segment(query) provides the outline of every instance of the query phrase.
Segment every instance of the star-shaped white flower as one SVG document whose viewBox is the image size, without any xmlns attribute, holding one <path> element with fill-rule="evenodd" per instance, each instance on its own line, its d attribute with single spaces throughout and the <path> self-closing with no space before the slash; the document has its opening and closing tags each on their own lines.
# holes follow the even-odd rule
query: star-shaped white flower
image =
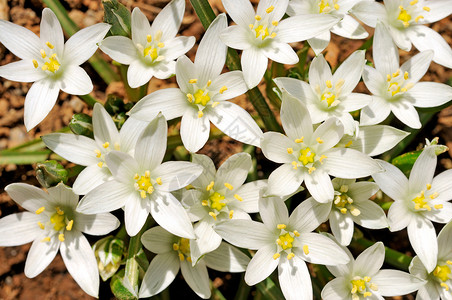
<svg viewBox="0 0 452 300">
<path fill-rule="evenodd" d="M 220 14 L 211 24 L 200 43 L 194 63 L 185 56 L 180 57 L 176 64 L 176 79 L 180 89 L 172 88 L 159 90 L 146 96 L 137 103 L 129 113 L 136 118 L 151 121 L 160 111 L 169 120 L 182 116 L 180 133 L 184 146 L 191 152 L 196 152 L 203 147 L 208 139 L 210 131 L 210 122 L 227 135 L 243 143 L 259 146 L 262 135 L 262 131 L 250 115 L 243 108 L 229 101 L 225 101 L 240 95 L 247 91 L 242 72 L 236 71 L 220 74 L 226 61 L 227 47 L 219 40 L 219 33 L 228 26 L 225 14 Z"/>
<path fill-rule="evenodd" d="M 216 230 L 225 240 L 236 246 L 253 250 L 258 250 L 253 257 L 246 270 L 245 281 L 248 285 L 254 285 L 268 277 L 278 266 L 278 276 L 282 291 L 286 299 L 312 299 L 312 286 L 309 272 L 305 261 L 316 264 L 331 265 L 346 264 L 349 260 L 347 254 L 334 242 L 326 237 L 312 232 L 323 221 L 318 219 L 318 202 L 303 202 L 293 211 L 290 217 L 286 206 L 282 199 L 275 197 L 269 197 L 259 200 L 259 212 L 264 223 L 248 220 L 230 220 L 217 225 Z"/>
<path fill-rule="evenodd" d="M 331 14 L 307 15 L 302 15 L 291 17 L 281 20 L 286 12 L 288 6 L 289 0 L 260 0 L 256 13 L 248 0 L 222 0 L 223 5 L 231 18 L 237 25 L 230 26 L 222 33 L 220 37 L 225 44 L 232 48 L 242 50 L 241 63 L 246 83 L 250 89 L 255 87 L 261 80 L 267 68 L 268 59 L 285 64 L 296 64 L 298 61 L 298 56 L 288 43 L 303 41 L 314 37 L 328 30 L 336 24 L 341 19 Z"/>
<path fill-rule="evenodd" d="M 384 243 L 378 242 L 365 250 L 354 260 L 352 255 L 348 249 L 343 246 L 343 250 L 346 251 L 350 258 L 350 262 L 345 265 L 337 266 L 327 266 L 328 269 L 336 278 L 326 284 L 321 293 L 322 299 L 327 300 L 347 299 L 354 300 L 373 299 L 384 300 L 383 296 L 397 296 L 407 294 L 415 291 L 425 284 L 425 281 L 402 271 L 386 269 L 380 270 L 383 264 L 385 255 Z"/>
<path fill-rule="evenodd" d="M 124 207 L 126 231 L 131 236 L 136 235 L 145 223 L 150 212 L 156 222 L 170 232 L 186 238 L 195 238 L 190 219 L 181 204 L 170 192 L 183 188 L 199 176 L 202 171 L 202 167 L 189 162 L 162 162 L 166 150 L 167 140 L 167 123 L 163 116 L 159 115 L 155 120 L 150 123 L 139 137 L 135 148 L 134 157 L 122 152 L 116 151 L 109 152 L 105 159 L 114 179 L 104 183 L 87 193 L 76 209 L 81 212 L 92 214 L 111 211 Z"/>
<path fill-rule="evenodd" d="M 379 161 L 382 167 L 387 171 L 371 175 L 383 192 L 395 201 L 390 208 L 388 214 L 389 227 L 391 231 L 398 231 L 407 227 L 409 240 L 416 253 L 429 272 L 433 271 L 437 264 L 438 249 L 436 239 L 436 234 L 432 221 L 439 223 L 448 223 L 452 218 L 452 203 L 448 202 L 452 197 L 450 192 L 452 189 L 452 170 L 448 170 L 433 178 L 437 162 L 437 157 L 435 153 L 435 146 L 433 145 L 425 148 L 416 161 L 411 171 L 409 179 L 395 166 L 385 161 Z"/>
<path fill-rule="evenodd" d="M 106 154 L 112 150 L 121 151 L 132 155 L 138 138 L 148 123 L 132 118 L 127 119 L 119 132 L 111 117 L 101 104 L 96 103 L 93 110 L 93 125 L 94 139 L 79 135 L 60 133 L 53 133 L 43 136 L 42 138 L 47 147 L 56 153 L 69 161 L 86 167 L 77 177 L 73 185 L 73 189 L 76 194 L 84 195 L 93 189 L 106 181 L 112 179 L 112 175 L 105 161 Z"/>
<path fill-rule="evenodd" d="M 97 49 L 97 45 L 104 37 L 111 26 L 104 23 L 96 24 L 81 30 L 75 34 L 65 43 L 62 28 L 56 16 L 49 8 L 45 8 L 42 14 L 39 38 L 29 30 L 5 20 L 0 20 L 0 42 L 14 54 L 23 60 L 0 66 L 0 76 L 10 80 L 24 82 L 35 82 L 26 95 L 24 107 L 24 122 L 28 132 L 44 119 L 53 107 L 58 97 L 59 91 L 62 90 L 68 94 L 83 95 L 90 93 L 93 87 L 90 77 L 79 65 L 83 63 L 91 57 Z"/>
<path fill-rule="evenodd" d="M 427 282 L 421 289 L 420 287 L 415 300 L 440 300 L 438 299 L 447 300 L 452 299 L 452 253 L 451 249 L 452 233 L 452 222 L 449 222 L 440 232 L 437 237 L 438 247 L 438 255 L 436 259 L 437 264 L 433 272 L 427 271 L 418 256 L 414 257 L 409 268 L 410 273 L 427 281 Z"/>
<path fill-rule="evenodd" d="M 373 1 L 366 0 L 359 3 L 353 7 L 352 12 L 355 16 L 368 26 L 376 28 L 378 21 L 383 22 L 389 29 L 389 34 L 400 49 L 410 51 L 412 43 L 420 51 L 430 50 L 434 51 L 433 61 L 448 68 L 452 68 L 452 49 L 444 39 L 437 32 L 425 25 L 436 22 L 448 16 L 452 13 L 452 7 L 449 1 L 445 0 L 384 0 L 384 5 Z"/>
<path fill-rule="evenodd" d="M 416 55 L 399 67 L 399 54 L 386 28 L 383 24 L 379 23 L 376 28 L 374 37 L 373 56 L 374 62 L 376 69 L 366 65 L 363 74 L 364 83 L 373 95 L 371 103 L 361 111 L 361 125 L 372 125 L 382 122 L 389 114 L 392 111 L 397 118 L 407 125 L 413 128 L 420 128 L 421 125 L 417 111 L 414 107 L 433 107 L 441 105 L 452 99 L 452 87 L 445 84 L 430 82 L 418 82 L 428 70 L 433 54 L 431 50 L 424 51 Z"/>
<path fill-rule="evenodd" d="M 100 49 L 107 54 L 113 59 L 122 64 L 129 65 L 127 76 L 128 83 L 132 88 L 136 88 L 145 84 L 153 77 L 161 79 L 169 78 L 175 71 L 175 60 L 192 48 L 195 42 L 195 37 L 176 36 L 184 15 L 185 5 L 185 0 L 173 0 L 161 10 L 161 11 L 155 18 L 151 26 L 148 20 L 138 7 L 133 10 L 131 18 L 131 27 L 132 39 L 121 36 L 115 36 L 107 37 L 100 45 Z"/>
<path fill-rule="evenodd" d="M 281 116 L 282 125 L 287 135 L 274 132 L 266 132 L 261 142 L 263 152 L 266 158 L 272 161 L 284 164 L 270 174 L 268 181 L 267 195 L 285 196 L 294 192 L 300 185 L 304 181 L 308 190 L 316 201 L 324 203 L 332 201 L 334 197 L 334 189 L 329 175 L 342 178 L 351 179 L 368 176 L 381 170 L 380 165 L 368 156 L 353 149 L 335 147 L 344 134 L 344 128 L 337 118 L 329 118 L 314 131 L 309 112 L 304 104 L 299 100 L 284 92 L 282 97 Z"/>
<path fill-rule="evenodd" d="M 139 298 L 145 298 L 150 297 L 159 293 L 171 284 L 180 270 L 186 282 L 197 295 L 202 298 L 207 299 L 211 297 L 209 274 L 208 276 L 207 267 L 218 271 L 235 273 L 244 271 L 250 260 L 248 256 L 234 247 L 224 242 L 214 251 L 206 254 L 198 261 L 196 257 L 199 247 L 202 242 L 198 240 L 182 238 L 174 235 L 165 230 L 161 227 L 157 226 L 145 232 L 141 239 L 144 246 L 152 252 L 157 254 L 151 262 L 146 272 L 141 285 L 139 293 Z"/>
<path fill-rule="evenodd" d="M 290 78 L 279 78 L 273 79 L 279 88 L 285 90 L 290 94 L 302 100 L 306 105 L 310 113 L 313 123 L 317 124 L 331 117 L 335 117 L 339 119 L 344 127 L 345 134 L 353 135 L 357 126 L 357 121 L 355 121 L 349 112 L 355 111 L 362 108 L 370 103 L 372 99 L 369 95 L 358 93 L 351 93 L 359 82 L 365 63 L 365 51 L 354 51 L 339 67 L 333 75 L 329 66 L 323 55 L 316 56 L 310 65 L 309 74 L 309 78 L 310 84 L 298 79 Z"/>
<path fill-rule="evenodd" d="M 86 215 L 75 211 L 78 201 L 78 196 L 68 187 L 61 183 L 55 187 L 49 188 L 47 193 L 40 189 L 30 185 L 21 183 L 14 183 L 7 186 L 5 190 L 13 200 L 28 211 L 10 215 L 0 219 L 0 246 L 16 246 L 33 242 L 27 257 L 25 265 L 25 275 L 30 278 L 37 276 L 51 263 L 59 249 L 67 269 L 74 279 L 86 293 L 94 297 L 98 297 L 99 283 L 99 274 L 96 259 L 89 243 L 82 232 L 92 235 L 104 235 L 116 229 L 119 225 L 118 219 L 109 213 L 105 213 L 94 215 Z"/>
<path fill-rule="evenodd" d="M 330 28 L 312 38 L 308 39 L 308 43 L 317 55 L 321 53 L 329 44 L 332 33 L 351 39 L 363 39 L 368 37 L 367 31 L 352 17 L 348 14 L 350 9 L 361 0 L 293 0 L 289 2 L 287 13 L 289 16 L 306 15 L 330 14 L 338 17 L 336 23 L 332 24 Z"/>
</svg>

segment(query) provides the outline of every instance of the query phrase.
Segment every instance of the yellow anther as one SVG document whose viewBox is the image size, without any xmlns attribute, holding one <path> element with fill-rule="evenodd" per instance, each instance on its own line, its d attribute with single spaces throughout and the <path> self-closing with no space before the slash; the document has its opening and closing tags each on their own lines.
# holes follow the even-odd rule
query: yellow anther
<svg viewBox="0 0 452 300">
<path fill-rule="evenodd" d="M 431 9 L 429 7 L 425 6 L 424 5 L 423 10 L 424 10 L 428 12 L 430 12 Z"/>
<path fill-rule="evenodd" d="M 58 235 L 58 239 L 62 242 L 66 241 L 65 240 L 64 234 L 62 233 Z"/>
<path fill-rule="evenodd" d="M 155 33 L 154 38 L 157 42 L 158 41 L 161 39 L 163 32 L 160 30 L 159 30 Z"/>
<path fill-rule="evenodd" d="M 254 25 L 253 24 L 249 24 L 249 28 L 252 29 L 254 28 Z"/>
<path fill-rule="evenodd" d="M 54 47 L 50 42 L 46 42 L 47 47 L 49 47 L 51 49 L 55 48 Z"/>
<path fill-rule="evenodd" d="M 435 192 L 429 196 L 430 199 L 434 199 L 438 197 L 439 195 L 439 193 L 437 192 Z"/>
<path fill-rule="evenodd" d="M 272 25 L 275 26 L 276 26 L 280 23 L 277 21 L 272 21 Z"/>
<path fill-rule="evenodd" d="M 365 282 L 370 282 L 371 278 L 367 276 L 366 276 L 363 278 Z"/>
<path fill-rule="evenodd" d="M 152 36 L 151 35 L 147 35 L 147 42 L 150 43 L 152 42 Z"/>
<path fill-rule="evenodd" d="M 226 86 L 222 86 L 219 91 L 220 94 L 223 94 L 227 89 L 227 87 Z"/>
<path fill-rule="evenodd" d="M 42 239 L 41 242 L 49 242 L 50 241 L 50 237 L 46 237 Z"/>
<path fill-rule="evenodd" d="M 185 258 L 183 254 L 181 253 L 178 254 L 180 261 L 184 261 Z"/>
<path fill-rule="evenodd" d="M 273 256 L 274 261 L 275 260 L 279 258 L 280 256 L 280 254 L 279 253 L 275 253 Z"/>
<path fill-rule="evenodd" d="M 255 18 L 256 21 L 260 21 L 262 18 L 260 15 L 256 15 Z"/>
<path fill-rule="evenodd" d="M 277 224 L 277 229 L 282 230 L 280 229 L 285 229 L 287 226 L 284 224 Z"/>
<path fill-rule="evenodd" d="M 162 181 L 161 177 L 160 177 L 156 178 L 156 180 L 157 184 L 162 185 Z"/>
<path fill-rule="evenodd" d="M 348 185 L 341 185 L 340 189 L 338 190 L 342 193 L 347 193 L 349 189 Z"/>
<path fill-rule="evenodd" d="M 161 42 L 156 45 L 160 48 L 162 48 L 166 45 L 165 44 Z"/>
<path fill-rule="evenodd" d="M 308 255 L 309 253 L 309 249 L 308 245 L 304 245 L 302 248 L 305 255 Z"/>
<path fill-rule="evenodd" d="M 66 230 L 71 231 L 73 226 L 74 221 L 72 220 L 70 220 L 67 225 L 66 228 Z"/>
<path fill-rule="evenodd" d="M 191 263 L 192 262 L 191 257 L 187 257 L 186 260 Z"/>
<path fill-rule="evenodd" d="M 238 195 L 239 194 L 234 194 L 234 198 L 239 201 L 243 201 L 243 198 Z"/>
<path fill-rule="evenodd" d="M 326 84 L 328 88 L 332 88 L 332 83 L 329 79 L 328 81 L 327 79 Z"/>
<path fill-rule="evenodd" d="M 275 38 L 277 34 L 274 32 L 270 35 L 270 38 Z"/>
<path fill-rule="evenodd" d="M 45 210 L 45 207 L 44 206 L 39 208 L 34 212 L 39 215 L 40 214 Z"/>
<path fill-rule="evenodd" d="M 296 170 L 298 167 L 298 163 L 295 161 L 292 162 L 293 168 L 294 169 Z"/>
<path fill-rule="evenodd" d="M 363 297 L 366 297 L 364 298 L 372 296 L 372 293 L 370 292 L 365 292 L 363 295 Z"/>
<path fill-rule="evenodd" d="M 392 78 L 390 74 L 387 74 L 387 81 L 391 81 Z"/>
<path fill-rule="evenodd" d="M 291 252 L 291 254 L 290 252 L 287 256 L 287 259 L 290 260 L 295 257 L 295 254 Z"/>
<path fill-rule="evenodd" d="M 190 79 L 189 82 L 190 84 L 194 84 L 197 83 L 197 79 Z"/>
<path fill-rule="evenodd" d="M 224 183 L 224 185 L 227 189 L 232 190 L 233 190 L 233 186 L 229 183 Z"/>
<path fill-rule="evenodd" d="M 204 114 L 203 115 L 203 111 L 199 110 L 201 111 L 198 111 L 198 118 L 202 118 Z"/>
<path fill-rule="evenodd" d="M 334 8 L 337 10 L 339 10 L 340 6 L 338 4 L 334 4 Z"/>
<path fill-rule="evenodd" d="M 208 80 L 207 85 L 208 88 L 211 84 L 213 82 L 210 80 Z"/>
<path fill-rule="evenodd" d="M 229 219 L 232 219 L 233 217 L 234 210 L 230 210 L 229 213 Z"/>
<path fill-rule="evenodd" d="M 276 242 L 277 244 L 281 246 L 282 244 L 282 243 L 281 239 L 277 239 Z"/>
<path fill-rule="evenodd" d="M 43 225 L 41 222 L 37 222 L 39 227 L 42 229 L 45 229 L 44 223 Z"/>
<path fill-rule="evenodd" d="M 418 0 L 412 0 L 409 4 L 412 6 L 418 3 Z"/>
<path fill-rule="evenodd" d="M 146 198 L 146 191 L 145 190 L 141 190 L 140 193 L 140 195 L 142 199 Z"/>
<path fill-rule="evenodd" d="M 404 74 L 404 78 L 406 81 L 409 77 L 409 74 L 406 70 Z"/>
<path fill-rule="evenodd" d="M 302 137 L 300 138 L 295 140 L 296 143 L 302 143 L 304 139 L 304 137 Z"/>
<path fill-rule="evenodd" d="M 42 49 L 41 48 L 40 53 L 43 59 L 44 58 L 46 57 L 46 54 L 44 50 Z"/>
<path fill-rule="evenodd" d="M 415 18 L 415 22 L 418 23 L 420 19 L 421 19 L 425 18 L 421 15 L 420 15 Z"/>
<path fill-rule="evenodd" d="M 398 69 L 394 74 L 393 72 L 392 77 L 396 77 L 400 75 L 400 69 Z"/>
<path fill-rule="evenodd" d="M 409 22 L 405 22 L 407 21 L 403 22 L 403 24 L 405 28 L 409 27 Z"/>
<path fill-rule="evenodd" d="M 311 167 L 308 169 L 308 173 L 310 174 L 316 170 L 316 168 L 315 167 Z"/>
<path fill-rule="evenodd" d="M 138 174 L 137 173 L 134 175 L 134 179 L 137 180 L 140 178 Z"/>
<path fill-rule="evenodd" d="M 315 139 L 317 140 L 316 141 L 320 144 L 322 144 L 324 141 L 319 137 Z"/>
<path fill-rule="evenodd" d="M 443 208 L 443 204 L 437 204 L 433 206 L 435 207 L 433 208 L 438 209 L 442 209 Z"/>
<path fill-rule="evenodd" d="M 214 108 L 220 103 L 218 102 L 213 102 L 212 104 L 212 108 Z"/>
<path fill-rule="evenodd" d="M 150 172 L 151 171 L 147 170 L 145 172 L 145 176 L 144 174 L 145 178 L 150 178 Z"/>
<path fill-rule="evenodd" d="M 209 185 L 206 187 L 206 191 L 210 191 L 213 187 L 214 185 L 214 181 L 211 181 Z"/>
<path fill-rule="evenodd" d="M 192 94 L 188 93 L 187 95 L 186 93 L 187 98 L 190 103 L 192 103 L 194 99 L 194 96 Z"/>
<path fill-rule="evenodd" d="M 372 283 L 369 285 L 369 288 L 373 290 L 374 291 L 378 291 L 378 286 L 376 284 Z"/>
<path fill-rule="evenodd" d="M 217 220 L 217 218 L 215 214 L 216 213 L 210 212 L 209 211 L 209 215 L 215 220 Z"/>
<path fill-rule="evenodd" d="M 354 141 L 349 141 L 345 146 L 346 148 L 351 146 L 353 142 Z"/>
<path fill-rule="evenodd" d="M 152 194 L 154 192 L 154 188 L 152 185 L 148 187 L 146 191 L 148 192 L 146 193 Z"/>
<path fill-rule="evenodd" d="M 449 286 L 445 283 L 443 282 L 439 285 L 442 287 L 447 291 L 449 291 Z"/>
<path fill-rule="evenodd" d="M 174 251 L 178 251 L 179 249 L 179 245 L 177 243 L 173 243 L 173 249 Z"/>
<path fill-rule="evenodd" d="M 201 206 L 208 206 L 208 200 L 202 200 L 201 204 L 203 205 Z"/>
<path fill-rule="evenodd" d="M 293 148 L 287 148 L 287 150 L 288 154 L 292 154 L 293 152 Z"/>
<path fill-rule="evenodd" d="M 35 68 L 38 68 L 38 63 L 34 58 L 32 61 Z"/>
<path fill-rule="evenodd" d="M 102 145 L 104 148 L 108 148 L 110 144 L 108 143 L 110 142 L 106 142 Z"/>
<path fill-rule="evenodd" d="M 103 162 L 100 162 L 96 165 L 101 168 L 102 168 L 103 164 Z"/>
<path fill-rule="evenodd" d="M 432 210 L 430 206 L 426 204 L 422 207 L 427 209 L 427 211 L 431 211 Z"/>
<path fill-rule="evenodd" d="M 56 211 L 58 215 L 64 215 L 64 211 L 63 211 L 58 207 L 56 207 Z"/>
<path fill-rule="evenodd" d="M 361 214 L 360 210 L 354 207 L 353 206 L 350 210 L 350 212 L 353 216 L 357 216 Z"/>
<path fill-rule="evenodd" d="M 294 235 L 298 237 L 300 236 L 300 233 L 296 230 L 292 232 L 294 233 Z"/>
<path fill-rule="evenodd" d="M 341 208 L 340 211 L 342 214 L 346 214 L 347 210 L 345 207 L 343 208 Z"/>
<path fill-rule="evenodd" d="M 115 143 L 114 145 L 114 149 L 118 151 L 120 150 L 120 144 L 119 143 Z"/>
<path fill-rule="evenodd" d="M 96 157 L 99 157 L 97 158 L 101 157 L 101 153 L 102 154 L 100 150 L 97 149 L 95 150 L 94 151 L 96 155 Z"/>
<path fill-rule="evenodd" d="M 266 9 L 266 13 L 268 14 L 272 12 L 274 10 L 274 6 L 273 5 L 271 6 Z"/>
<path fill-rule="evenodd" d="M 427 190 L 430 190 L 431 188 L 431 184 L 427 184 L 426 186 Z"/>
</svg>

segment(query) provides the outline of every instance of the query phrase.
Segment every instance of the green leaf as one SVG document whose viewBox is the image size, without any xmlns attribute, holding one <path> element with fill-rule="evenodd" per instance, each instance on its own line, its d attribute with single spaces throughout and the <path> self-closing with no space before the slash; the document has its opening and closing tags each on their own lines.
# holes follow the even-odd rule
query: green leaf
<svg viewBox="0 0 452 300">
<path fill-rule="evenodd" d="M 12 151 L 6 150 L 0 152 L 0 164 L 4 165 L 5 164 L 13 164 L 20 165 L 33 164 L 33 163 L 45 161 L 52 152 L 49 150 L 36 151 L 24 152 Z"/>
<path fill-rule="evenodd" d="M 416 151 L 405 153 L 401 155 L 394 158 L 391 162 L 391 163 L 397 167 L 403 172 L 407 175 L 411 170 L 415 162 L 419 156 L 422 152 L 422 150 L 418 151 Z"/>
<path fill-rule="evenodd" d="M 112 35 L 131 37 L 131 14 L 129 10 L 123 5 L 116 0 L 101 0 L 104 7 L 104 22 L 112 25 L 110 31 Z"/>
<path fill-rule="evenodd" d="M 264 299 L 269 300 L 277 300 L 284 299 L 284 297 L 280 289 L 273 281 L 269 276 L 268 278 L 267 278 L 263 281 L 257 284 L 256 286 L 258 290 L 262 293 Z"/>
</svg>

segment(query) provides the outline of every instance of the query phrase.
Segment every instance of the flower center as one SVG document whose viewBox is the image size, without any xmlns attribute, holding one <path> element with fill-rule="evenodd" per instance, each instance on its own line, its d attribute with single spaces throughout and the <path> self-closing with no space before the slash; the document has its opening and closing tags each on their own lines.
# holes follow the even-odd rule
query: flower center
<svg viewBox="0 0 452 300">
<path fill-rule="evenodd" d="M 345 82 L 345 80 L 344 79 L 340 79 L 335 85 L 329 80 L 326 81 L 326 83 L 325 87 L 323 91 L 321 90 L 320 85 L 316 85 L 315 88 L 316 93 L 318 94 L 320 98 L 320 102 L 324 109 L 325 108 L 330 108 L 335 107 L 342 102 L 338 100 L 339 97 L 343 86 Z"/>
<path fill-rule="evenodd" d="M 68 215 L 59 207 L 55 207 L 55 212 L 43 213 L 47 216 L 49 216 L 49 221 L 44 223 L 40 222 L 37 223 L 39 227 L 43 230 L 48 230 L 49 236 L 48 236 L 41 240 L 41 242 L 49 242 L 52 236 L 58 235 L 58 238 L 62 243 L 65 239 L 64 234 L 64 230 L 71 231 L 73 227 L 74 221 L 73 219 L 69 220 Z M 42 214 L 46 209 L 44 206 L 36 210 L 35 213 L 38 215 Z"/>
<path fill-rule="evenodd" d="M 165 43 L 161 42 L 162 32 L 161 30 L 158 30 L 155 34 L 153 38 L 152 35 L 147 35 L 146 40 L 146 44 L 144 45 L 138 44 L 136 45 L 137 49 L 141 52 L 145 60 L 146 61 L 150 63 L 157 62 L 164 60 L 166 58 L 162 55 L 160 55 L 161 50 L 165 47 Z"/>
<path fill-rule="evenodd" d="M 333 203 L 333 204 L 342 214 L 346 214 L 349 210 L 353 216 L 357 216 L 361 214 L 360 210 L 355 207 L 352 205 L 353 201 L 353 199 L 349 197 L 347 193 L 349 189 L 348 185 L 342 185 L 339 191 L 334 193 L 340 193 L 335 196 Z"/>
<path fill-rule="evenodd" d="M 316 155 L 309 147 L 307 147 L 305 148 L 300 150 L 300 154 L 298 158 L 298 161 L 303 162 L 301 163 L 305 166 L 310 163 L 313 163 Z"/>
<path fill-rule="evenodd" d="M 446 282 L 451 279 L 452 279 L 451 272 L 452 274 L 450 265 L 452 265 L 452 261 L 448 260 L 447 260 L 445 265 L 437 265 L 433 272 L 433 274 L 440 282 L 441 287 L 442 287 L 447 291 L 449 291 L 449 286 Z"/>
<path fill-rule="evenodd" d="M 266 14 L 263 17 L 259 15 L 255 15 L 255 20 L 254 24 L 249 24 L 249 28 L 257 40 L 262 41 L 266 40 L 267 38 L 272 39 L 278 35 L 274 31 L 278 24 L 278 21 L 270 21 L 274 7 L 275 6 L 271 6 L 265 10 Z"/>
<path fill-rule="evenodd" d="M 437 192 L 431 193 L 431 185 L 427 184 L 426 190 L 422 190 L 416 197 L 411 200 L 412 201 L 414 205 L 414 209 L 417 211 L 431 211 L 432 209 L 431 205 L 429 205 L 431 201 L 438 197 L 440 195 Z M 438 210 L 443 208 L 443 204 L 435 204 L 437 205 L 433 205 L 433 209 L 434 209 Z M 431 195 L 426 196 L 425 193 L 429 193 Z"/>
<path fill-rule="evenodd" d="M 298 169 L 298 167 L 304 167 L 308 168 L 309 175 L 316 170 L 316 164 L 318 167 L 318 163 L 323 164 L 323 160 L 328 157 L 324 155 L 318 155 L 315 151 L 314 146 L 309 146 L 304 143 L 304 137 L 295 140 L 296 143 L 301 145 L 299 149 L 296 153 L 293 148 L 287 148 L 287 152 L 290 154 L 294 154 L 296 158 L 292 163 L 294 169 Z M 318 137 L 316 140 L 318 144 L 322 144 L 324 142 Z"/>
<path fill-rule="evenodd" d="M 110 144 L 109 142 L 105 142 L 102 146 L 104 148 L 103 150 L 95 149 L 94 152 L 95 153 L 97 158 L 99 158 L 99 162 L 97 163 L 98 167 L 100 167 L 101 168 L 106 166 L 105 163 L 105 155 L 111 150 L 110 148 Z M 120 145 L 119 143 L 115 143 L 114 146 L 114 150 L 120 151 Z"/>
<path fill-rule="evenodd" d="M 217 220 L 217 216 L 222 212 L 228 214 L 229 219 L 232 219 L 234 211 L 227 206 L 230 201 L 226 196 L 227 190 L 231 191 L 234 189 L 232 185 L 228 183 L 224 183 L 224 188 L 217 190 L 217 191 L 213 189 L 215 184 L 212 180 L 206 187 L 206 191 L 210 192 L 207 200 L 202 200 L 201 204 L 209 209 L 209 215 L 215 220 Z M 234 198 L 239 201 L 244 201 L 238 194 L 234 194 Z"/>
<path fill-rule="evenodd" d="M 286 224 L 278 224 L 276 229 L 280 230 L 279 236 L 276 240 L 277 248 L 277 252 L 273 255 L 273 259 L 277 259 L 281 256 L 281 252 L 283 252 L 287 254 L 287 259 L 291 259 L 296 255 L 292 252 L 293 244 L 294 240 L 301 235 L 300 234 L 297 230 L 292 231 L 288 231 L 286 230 L 287 226 Z M 306 255 L 309 254 L 309 249 L 307 245 L 303 245 L 303 250 Z"/>
<path fill-rule="evenodd" d="M 410 82 L 408 82 L 409 78 L 409 74 L 410 73 L 406 72 L 402 74 L 400 69 L 398 69 L 395 73 L 391 74 L 387 74 L 387 91 L 391 98 L 397 95 L 397 96 L 407 91 L 412 88 L 414 84 Z"/>
<path fill-rule="evenodd" d="M 189 262 L 191 262 L 191 261 L 190 240 L 185 238 L 180 238 L 177 243 L 174 243 L 173 246 L 173 250 L 178 252 L 178 254 L 180 261 L 184 261 L 185 259 Z"/>
<path fill-rule="evenodd" d="M 325 14 L 329 13 L 334 10 L 339 10 L 340 6 L 338 5 L 338 1 L 340 0 L 320 0 L 319 2 L 318 0 L 319 13 L 322 14 L 322 13 Z"/>
<path fill-rule="evenodd" d="M 41 69 L 44 71 L 47 71 L 53 74 L 55 74 L 59 69 L 61 65 L 58 59 L 57 55 L 54 50 L 54 46 L 49 42 L 46 42 L 47 49 L 48 53 L 46 53 L 45 49 L 40 49 L 41 58 L 39 58 L 39 62 L 35 59 L 32 60 L 34 67 L 37 68 L 41 65 Z M 50 51 L 50 56 L 49 54 Z"/>
<path fill-rule="evenodd" d="M 134 186 L 136 191 L 138 191 L 143 199 L 150 195 L 154 192 L 154 184 L 162 185 L 162 181 L 160 177 L 156 178 L 155 180 L 151 178 L 150 173 L 150 171 L 146 170 L 144 174 L 145 175 L 141 175 L 135 174 L 134 178 L 135 182 Z"/>
<path fill-rule="evenodd" d="M 403 27 L 408 28 L 413 22 L 418 23 L 419 21 L 425 17 L 421 14 L 430 11 L 430 8 L 426 6 L 422 7 L 418 6 L 418 0 L 413 0 L 408 3 L 408 5 L 400 5 L 399 8 L 399 12 L 397 16 L 397 20 L 398 20 L 402 23 Z M 404 1 L 403 4 L 405 4 Z"/>
<path fill-rule="evenodd" d="M 202 118 L 204 114 L 203 111 L 208 104 L 210 104 L 212 108 L 216 107 L 220 102 L 210 101 L 218 94 L 223 94 L 227 90 L 227 86 L 222 86 L 218 91 L 210 89 L 209 88 L 213 82 L 210 80 L 207 81 L 206 85 L 202 86 L 198 86 L 198 79 L 190 79 L 189 82 L 192 86 L 191 90 L 194 92 L 190 93 L 187 93 L 186 96 L 189 103 L 196 105 L 199 110 L 198 113 L 198 118 Z"/>
<path fill-rule="evenodd" d="M 355 276 L 351 281 L 351 283 L 352 289 L 351 287 L 352 300 L 359 300 L 361 295 L 365 298 L 371 296 L 372 296 L 372 292 L 370 292 L 370 290 L 374 291 L 378 291 L 378 287 L 375 283 L 370 283 L 371 278 L 366 276 L 363 278 L 359 276 Z"/>
</svg>

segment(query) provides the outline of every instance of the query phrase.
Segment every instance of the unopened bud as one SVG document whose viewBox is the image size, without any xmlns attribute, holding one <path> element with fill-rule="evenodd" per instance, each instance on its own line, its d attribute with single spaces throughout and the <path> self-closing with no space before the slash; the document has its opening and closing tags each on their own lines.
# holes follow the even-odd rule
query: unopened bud
<svg viewBox="0 0 452 300">
<path fill-rule="evenodd" d="M 116 238 L 112 236 L 108 236 L 96 242 L 93 246 L 93 248 L 98 265 L 99 272 L 101 277 L 105 281 L 114 275 L 120 266 L 123 259 L 125 250 L 124 247 L 124 241 L 120 239 Z"/>
<path fill-rule="evenodd" d="M 36 169 L 36 176 L 39 182 L 43 187 L 48 188 L 55 186 L 61 182 L 66 182 L 68 178 L 68 171 L 61 165 L 57 161 L 53 160 L 49 160 L 42 163 L 38 163 Z"/>
<path fill-rule="evenodd" d="M 68 126 L 74 134 L 78 135 L 82 135 L 90 138 L 94 138 L 93 131 L 92 119 L 89 115 L 82 113 L 78 113 L 80 114 L 74 114 Z"/>
</svg>

